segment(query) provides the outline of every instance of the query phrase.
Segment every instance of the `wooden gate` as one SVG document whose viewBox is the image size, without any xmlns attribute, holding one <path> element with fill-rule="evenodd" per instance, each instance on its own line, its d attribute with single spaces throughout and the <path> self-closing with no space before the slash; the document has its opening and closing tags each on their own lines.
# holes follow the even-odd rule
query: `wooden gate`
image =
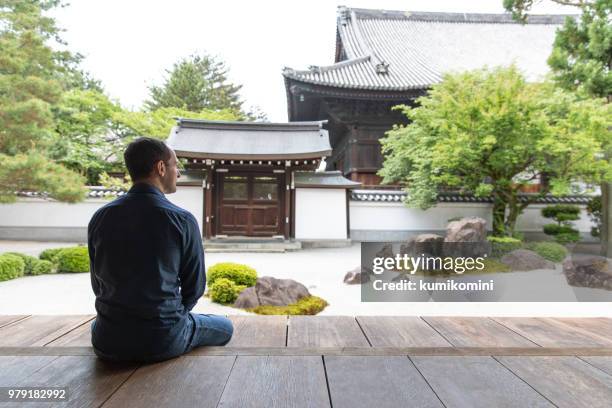
<svg viewBox="0 0 612 408">
<path fill-rule="evenodd" d="M 284 192 L 280 187 L 281 179 L 278 174 L 270 173 L 235 173 L 217 173 L 217 223 L 216 233 L 223 235 L 258 236 L 270 236 L 282 234 L 282 221 L 284 217 L 284 208 L 283 204 Z"/>
</svg>

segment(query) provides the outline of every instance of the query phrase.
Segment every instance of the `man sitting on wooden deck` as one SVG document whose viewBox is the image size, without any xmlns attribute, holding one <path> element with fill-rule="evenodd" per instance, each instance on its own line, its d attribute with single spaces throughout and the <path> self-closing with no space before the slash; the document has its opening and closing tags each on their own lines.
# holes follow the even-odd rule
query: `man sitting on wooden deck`
<svg viewBox="0 0 612 408">
<path fill-rule="evenodd" d="M 124 154 L 125 164 L 134 183 L 129 192 L 96 211 L 88 225 L 88 246 L 91 265 L 91 280 L 96 299 L 97 317 L 92 325 L 92 344 L 97 355 L 104 359 L 134 361 L 160 361 L 181 355 L 198 346 L 209 345 L 216 346 L 225 345 L 233 335 L 232 321 L 222 316 L 196 314 L 190 312 L 205 290 L 205 271 L 203 247 L 197 221 L 191 213 L 171 203 L 163 195 L 176 192 L 176 182 L 180 175 L 176 154 L 161 141 L 149 138 L 140 138 L 129 144 Z"/>
</svg>

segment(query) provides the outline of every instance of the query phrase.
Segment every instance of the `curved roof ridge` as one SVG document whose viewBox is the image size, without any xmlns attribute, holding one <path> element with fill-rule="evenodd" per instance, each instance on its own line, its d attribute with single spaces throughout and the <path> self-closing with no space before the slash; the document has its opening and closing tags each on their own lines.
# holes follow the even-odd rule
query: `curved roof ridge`
<svg viewBox="0 0 612 408">
<path fill-rule="evenodd" d="M 287 130 L 320 130 L 327 121 L 326 120 L 318 121 L 303 121 L 276 123 L 264 122 L 238 121 L 224 121 L 176 117 L 177 125 L 173 131 L 177 132 L 182 128 L 209 129 L 230 130 L 234 129 L 255 130 L 280 131 Z"/>
<path fill-rule="evenodd" d="M 345 67 L 359 64 L 366 61 L 370 60 L 371 56 L 365 54 L 365 56 L 344 60 L 337 63 L 332 64 L 324 66 L 319 66 L 311 65 L 310 69 L 304 70 L 296 70 L 286 66 L 283 70 L 283 75 L 292 77 L 297 75 L 306 74 L 319 73 L 337 70 L 337 69 Z"/>
<path fill-rule="evenodd" d="M 367 19 L 398 19 L 443 22 L 489 23 L 510 24 L 523 24 L 513 19 L 511 13 L 471 13 L 449 12 L 413 11 L 355 8 L 346 8 L 358 18 Z M 527 19 L 526 24 L 562 24 L 566 17 L 578 17 L 578 15 L 572 14 L 530 14 Z"/>
</svg>

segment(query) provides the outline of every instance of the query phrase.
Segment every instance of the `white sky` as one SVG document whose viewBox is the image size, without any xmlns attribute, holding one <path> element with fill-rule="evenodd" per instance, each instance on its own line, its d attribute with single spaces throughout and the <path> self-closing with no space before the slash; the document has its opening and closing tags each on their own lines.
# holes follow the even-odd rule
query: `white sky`
<svg viewBox="0 0 612 408">
<path fill-rule="evenodd" d="M 420 11 L 480 12 L 503 13 L 502 0 L 353 0 L 349 1 L 321 0 L 227 0 L 217 1 L 177 0 L 170 1 L 148 0 L 71 0 L 71 4 L 63 9 L 52 12 L 58 21 L 58 25 L 66 30 L 62 37 L 69 43 L 69 49 L 85 55 L 83 67 L 101 81 L 110 96 L 119 100 L 126 107 L 137 110 L 148 97 L 148 85 L 162 83 L 166 70 L 181 58 L 191 54 L 205 52 L 217 55 L 230 66 L 230 80 L 243 86 L 241 95 L 246 107 L 257 104 L 268 116 L 269 120 L 279 122 L 287 121 L 285 88 L 281 72 L 284 66 L 303 70 L 309 65 L 327 65 L 334 62 L 336 9 L 339 4 L 351 7 Z M 533 13 L 577 13 L 576 8 L 560 6 L 545 0 L 534 8 Z"/>
</svg>

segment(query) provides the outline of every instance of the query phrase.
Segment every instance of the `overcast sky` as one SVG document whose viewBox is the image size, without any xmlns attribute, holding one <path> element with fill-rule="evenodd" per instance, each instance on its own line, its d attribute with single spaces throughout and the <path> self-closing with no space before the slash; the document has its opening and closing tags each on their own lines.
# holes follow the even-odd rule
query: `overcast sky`
<svg viewBox="0 0 612 408">
<path fill-rule="evenodd" d="M 230 66 L 230 80 L 243 86 L 241 95 L 246 107 L 257 105 L 266 113 L 271 121 L 282 122 L 287 120 L 285 88 L 281 73 L 283 66 L 304 70 L 308 65 L 327 65 L 333 63 L 335 42 L 336 7 L 341 4 L 351 7 L 419 11 L 480 12 L 503 13 L 502 0 L 354 0 L 350 1 L 318 0 L 301 1 L 293 0 L 218 0 L 214 1 L 180 0 L 167 1 L 123 0 L 69 0 L 70 5 L 53 13 L 61 27 L 66 30 L 62 37 L 69 42 L 69 48 L 85 55 L 84 68 L 101 80 L 108 94 L 117 99 L 127 108 L 138 109 L 147 98 L 149 85 L 162 83 L 165 73 L 180 58 L 196 53 L 210 53 L 223 59 Z M 575 8 L 560 6 L 545 0 L 534 8 L 534 13 L 577 13 Z"/>
</svg>

